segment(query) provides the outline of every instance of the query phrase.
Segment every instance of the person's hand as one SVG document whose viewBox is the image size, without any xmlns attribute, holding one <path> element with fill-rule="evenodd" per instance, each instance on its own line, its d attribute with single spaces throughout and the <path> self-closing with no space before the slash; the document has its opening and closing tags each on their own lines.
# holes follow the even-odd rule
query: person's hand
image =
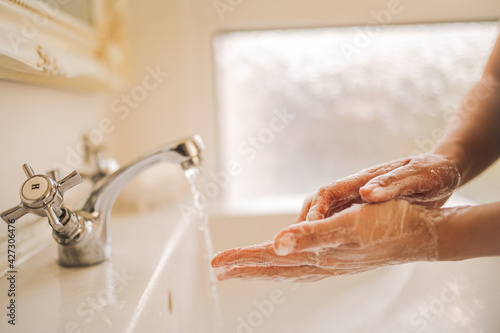
<svg viewBox="0 0 500 333">
<path fill-rule="evenodd" d="M 437 259 L 438 253 L 435 226 L 442 216 L 443 209 L 429 209 L 420 205 L 411 204 L 405 200 L 392 200 L 383 203 L 356 205 L 325 219 L 294 224 L 284 229 L 275 236 L 274 241 L 252 246 L 227 250 L 216 255 L 212 261 L 212 266 L 221 268 L 217 274 L 219 281 L 233 278 L 256 279 L 286 281 L 315 281 L 330 276 L 358 273 L 383 266 L 418 261 L 432 261 Z"/>
<path fill-rule="evenodd" d="M 344 178 L 322 187 L 311 196 L 306 198 L 297 222 L 320 220 L 331 216 L 357 203 L 376 203 L 402 197 L 411 202 L 420 204 L 430 208 L 441 207 L 446 201 L 460 182 L 460 175 L 454 163 L 438 155 L 430 154 L 425 154 L 393 161 L 374 167 L 363 170 L 351 176 Z"/>
</svg>

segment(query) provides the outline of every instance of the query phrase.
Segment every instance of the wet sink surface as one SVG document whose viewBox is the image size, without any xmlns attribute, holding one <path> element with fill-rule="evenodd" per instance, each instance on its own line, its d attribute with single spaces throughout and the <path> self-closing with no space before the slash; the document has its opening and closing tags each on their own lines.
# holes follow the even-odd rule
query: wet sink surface
<svg viewBox="0 0 500 333">
<path fill-rule="evenodd" d="M 207 278 L 201 258 L 198 225 L 196 221 L 185 221 L 180 215 L 176 206 L 151 212 L 112 217 L 111 226 L 113 259 L 95 266 L 80 268 L 64 268 L 57 264 L 57 247 L 55 242 L 19 267 L 17 277 L 17 313 L 16 326 L 8 325 L 5 319 L 0 324 L 0 332 L 72 332 L 165 332 L 211 332 L 215 330 L 210 312 L 205 309 L 212 307 L 207 288 Z M 0 290 L 7 291 L 7 280 L 3 277 L 0 282 Z M 191 316 L 196 316 L 197 320 L 193 321 Z"/>
<path fill-rule="evenodd" d="M 143 213 L 113 216 L 111 224 L 113 259 L 100 265 L 83 268 L 65 268 L 57 265 L 57 249 L 54 243 L 18 268 L 17 318 L 15 327 L 8 325 L 5 317 L 0 323 L 0 332 L 96 332 L 236 332 L 241 333 L 264 332 L 385 332 L 500 332 L 500 322 L 497 318 L 500 305 L 500 258 L 482 258 L 459 262 L 439 263 L 420 263 L 384 268 L 352 276 L 335 277 L 312 283 L 292 284 L 233 280 L 217 283 L 222 312 L 223 330 L 217 329 L 212 317 L 214 305 L 210 296 L 209 280 L 204 264 L 198 223 L 183 219 L 177 205 L 169 208 Z M 279 230 L 294 220 L 295 215 L 276 217 L 248 216 L 235 221 L 234 217 L 212 218 L 211 225 L 215 250 L 258 243 L 269 239 Z M 0 281 L 0 293 L 8 289 L 7 280 L 4 276 Z M 0 300 L 7 299 L 3 293 Z"/>
</svg>

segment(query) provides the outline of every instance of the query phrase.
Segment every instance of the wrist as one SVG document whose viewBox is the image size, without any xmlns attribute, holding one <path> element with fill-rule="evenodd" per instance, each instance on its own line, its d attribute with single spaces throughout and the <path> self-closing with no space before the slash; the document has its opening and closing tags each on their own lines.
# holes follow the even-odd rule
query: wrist
<svg viewBox="0 0 500 333">
<path fill-rule="evenodd" d="M 441 209 L 440 217 L 436 219 L 435 228 L 437 243 L 437 260 L 442 261 L 452 261 L 489 256 L 500 256 L 500 202 L 495 203 L 477 206 L 469 206 Z"/>
<path fill-rule="evenodd" d="M 467 206 L 461 206 L 463 207 L 458 207 L 435 209 L 432 211 L 431 223 L 433 223 L 436 240 L 437 255 L 436 260 L 441 261 L 450 261 L 466 259 L 464 251 L 463 244 L 467 236 L 469 227 L 467 221 L 463 219 L 463 214 L 470 208 Z"/>
<path fill-rule="evenodd" d="M 466 150 L 460 144 L 456 143 L 443 143 L 438 145 L 432 150 L 428 153 L 439 156 L 449 161 L 454 164 L 460 177 L 460 181 L 458 187 L 465 183 L 467 166 L 466 160 L 468 162 Z"/>
</svg>

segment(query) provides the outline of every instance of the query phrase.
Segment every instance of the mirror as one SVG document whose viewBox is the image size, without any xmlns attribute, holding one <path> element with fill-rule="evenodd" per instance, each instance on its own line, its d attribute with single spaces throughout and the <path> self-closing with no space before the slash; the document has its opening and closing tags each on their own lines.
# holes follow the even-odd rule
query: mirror
<svg viewBox="0 0 500 333">
<path fill-rule="evenodd" d="M 72 0 L 65 3 L 59 3 L 60 10 L 71 16 L 89 24 L 90 25 L 95 25 L 95 18 L 93 14 L 93 10 L 96 6 L 96 1 L 88 0 Z M 55 1 L 52 0 L 39 0 L 49 5 Z"/>
<path fill-rule="evenodd" d="M 126 65 L 126 56 L 123 29 L 125 2 L 118 0 L 0 0 L 0 78 L 25 82 L 50 83 L 67 86 L 87 87 L 92 89 L 105 87 L 116 89 L 122 84 Z"/>
</svg>

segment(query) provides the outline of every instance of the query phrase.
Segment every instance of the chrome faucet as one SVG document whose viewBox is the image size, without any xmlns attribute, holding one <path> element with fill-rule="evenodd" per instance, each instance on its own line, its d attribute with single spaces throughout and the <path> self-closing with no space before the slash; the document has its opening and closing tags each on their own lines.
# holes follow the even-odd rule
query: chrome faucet
<svg viewBox="0 0 500 333">
<path fill-rule="evenodd" d="M 51 171 L 46 175 L 36 174 L 29 165 L 24 164 L 23 168 L 28 178 L 23 184 L 20 191 L 21 203 L 1 214 L 2 219 L 8 223 L 14 223 L 21 217 L 28 213 L 47 217 L 53 231 L 53 237 L 59 244 L 59 263 L 64 266 L 76 267 L 97 264 L 111 257 L 111 244 L 109 230 L 109 223 L 112 207 L 116 199 L 125 186 L 138 176 L 141 172 L 158 163 L 165 162 L 179 163 L 184 170 L 200 165 L 204 147 L 201 137 L 195 136 L 166 145 L 107 175 L 103 176 L 95 182 L 89 196 L 80 210 L 73 211 L 63 206 L 63 196 L 66 191 L 82 182 L 80 175 L 76 170 L 61 180 L 58 171 Z"/>
</svg>

